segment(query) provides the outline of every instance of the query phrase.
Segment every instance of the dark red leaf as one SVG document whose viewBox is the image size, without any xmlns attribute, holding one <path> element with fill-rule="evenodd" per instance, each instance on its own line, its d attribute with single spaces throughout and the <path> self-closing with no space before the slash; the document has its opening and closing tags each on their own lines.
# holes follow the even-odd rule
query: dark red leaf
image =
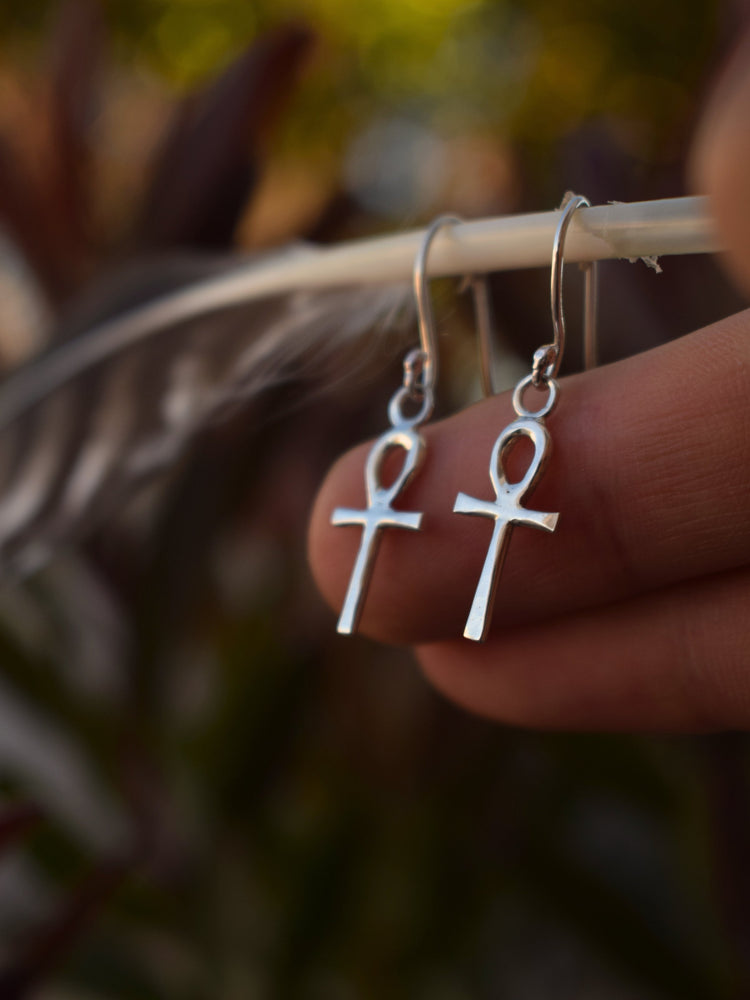
<svg viewBox="0 0 750 1000">
<path fill-rule="evenodd" d="M 259 39 L 213 83 L 188 99 L 180 109 L 158 157 L 136 232 L 138 249 L 189 247 L 202 248 L 223 248 L 231 244 L 233 234 L 257 174 L 258 142 L 274 120 L 291 90 L 312 38 L 304 27 L 288 25 Z"/>
<path fill-rule="evenodd" d="M 20 1000 L 31 995 L 69 954 L 132 869 L 132 861 L 104 863 L 96 868 L 80 886 L 54 919 L 31 944 L 24 955 L 11 961 L 0 972 L 0 996 L 5 1000 Z"/>
<path fill-rule="evenodd" d="M 56 195 L 55 201 L 60 223 L 80 242 L 82 255 L 91 244 L 89 201 L 91 156 L 88 132 L 95 113 L 102 69 L 105 32 L 101 8 L 95 0 L 69 0 L 62 8 L 53 34 L 49 102 L 50 124 L 50 149 L 47 163 L 49 182 Z"/>
<path fill-rule="evenodd" d="M 23 836 L 38 823 L 42 815 L 39 809 L 32 804 L 22 803 L 5 808 L 0 815 L 0 852 L 8 848 L 17 840 Z"/>
<path fill-rule="evenodd" d="M 50 192 L 44 185 L 38 173 L 29 168 L 7 142 L 0 137 L 0 219 L 11 234 L 52 302 L 58 302 L 67 297 L 76 285 L 76 256 L 65 233 L 57 224 L 57 216 Z"/>
</svg>

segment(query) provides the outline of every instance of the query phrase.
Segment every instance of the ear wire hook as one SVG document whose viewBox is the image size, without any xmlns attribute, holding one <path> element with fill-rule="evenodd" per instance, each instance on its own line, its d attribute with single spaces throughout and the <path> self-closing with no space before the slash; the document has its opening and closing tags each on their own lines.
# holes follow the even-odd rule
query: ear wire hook
<svg viewBox="0 0 750 1000">
<path fill-rule="evenodd" d="M 551 271 L 550 297 L 553 327 L 555 336 L 554 343 L 540 348 L 534 354 L 532 381 L 537 388 L 547 380 L 557 376 L 563 356 L 566 334 L 562 294 L 564 255 L 564 244 L 570 222 L 575 211 L 582 207 L 590 207 L 590 202 L 584 196 L 572 195 L 565 205 L 554 236 Z M 481 383 L 484 397 L 498 393 L 494 380 L 494 362 L 495 346 L 492 316 L 487 281 L 483 278 L 472 278 L 479 345 Z M 584 366 L 587 371 L 597 366 L 597 265 L 594 261 L 581 264 L 584 281 Z"/>
<path fill-rule="evenodd" d="M 470 279 L 474 297 L 475 320 L 478 334 L 481 390 L 485 397 L 495 395 L 498 391 L 494 381 L 495 366 L 495 339 L 493 333 L 493 320 L 489 292 L 489 286 L 486 277 L 479 277 L 475 276 Z"/>
<path fill-rule="evenodd" d="M 580 207 L 590 207 L 590 201 L 582 195 L 571 195 L 565 204 L 557 227 L 553 243 L 550 288 L 550 301 L 555 342 L 540 349 L 534 354 L 533 381 L 538 386 L 546 379 L 555 378 L 559 371 L 564 351 L 566 334 L 562 292 L 563 284 L 564 244 L 573 215 Z M 597 360 L 596 303 L 597 295 L 597 262 L 589 262 L 581 265 L 584 275 L 584 366 L 586 370 L 595 367 Z"/>
<path fill-rule="evenodd" d="M 458 216 L 444 215 L 435 219 L 428 228 L 415 259 L 413 279 L 420 339 L 420 349 L 411 352 L 404 361 L 405 385 L 411 392 L 432 390 L 437 380 L 438 366 L 434 316 L 426 272 L 427 257 L 432 243 L 439 230 L 448 225 L 460 224 L 463 220 Z M 480 371 L 483 394 L 490 395 L 494 390 L 492 379 L 494 354 L 494 340 L 492 334 L 492 319 L 487 278 L 483 276 L 472 275 L 466 277 L 464 287 L 470 287 L 473 295 L 475 318 L 479 333 Z"/>
<path fill-rule="evenodd" d="M 438 362 L 434 314 L 427 281 L 426 266 L 429 250 L 436 235 L 444 226 L 459 224 L 463 221 L 459 216 L 444 215 L 436 218 L 427 229 L 422 242 L 415 258 L 413 274 L 413 283 L 417 314 L 420 343 L 419 355 L 421 362 L 420 380 L 419 389 L 433 391 L 438 375 Z M 416 352 L 412 352 L 405 363 L 405 377 L 411 380 L 411 388 L 415 388 L 415 378 L 413 373 L 407 372 L 407 363 L 413 366 Z"/>
</svg>

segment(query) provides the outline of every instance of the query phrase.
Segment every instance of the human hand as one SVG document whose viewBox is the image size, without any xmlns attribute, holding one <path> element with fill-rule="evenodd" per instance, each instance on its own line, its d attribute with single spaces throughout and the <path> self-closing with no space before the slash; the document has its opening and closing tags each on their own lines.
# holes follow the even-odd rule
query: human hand
<svg viewBox="0 0 750 1000">
<path fill-rule="evenodd" d="M 610 366 L 563 380 L 560 405 L 547 422 L 555 445 L 552 460 L 528 507 L 561 513 L 555 535 L 516 529 L 501 578 L 490 635 L 482 646 L 460 638 L 487 548 L 489 529 L 484 519 L 457 517 L 451 512 L 457 492 L 489 497 L 488 464 L 493 442 L 513 417 L 508 394 L 489 399 L 425 430 L 427 461 L 397 506 L 424 512 L 423 530 L 404 539 L 398 531 L 384 531 L 360 629 L 380 641 L 413 644 L 425 675 L 448 696 L 476 712 L 513 724 L 553 728 L 699 731 L 750 726 L 750 309 L 667 345 Z M 692 170 L 698 189 L 709 193 L 733 274 L 750 290 L 750 80 L 748 51 L 739 51 L 716 92 L 696 139 Z M 333 506 L 364 504 L 363 470 L 369 444 L 345 455 L 330 473 L 318 497 L 311 522 L 310 559 L 319 586 L 333 606 L 340 607 L 359 543 L 358 532 L 335 529 L 328 523 Z"/>
</svg>

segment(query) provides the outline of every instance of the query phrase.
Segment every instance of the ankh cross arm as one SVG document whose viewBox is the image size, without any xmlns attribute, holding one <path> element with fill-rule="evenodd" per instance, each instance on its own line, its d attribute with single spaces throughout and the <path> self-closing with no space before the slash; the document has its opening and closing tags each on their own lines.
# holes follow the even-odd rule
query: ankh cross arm
<svg viewBox="0 0 750 1000">
<path fill-rule="evenodd" d="M 459 492 L 454 505 L 454 512 L 493 518 L 495 523 L 482 570 L 463 634 L 465 638 L 475 641 L 484 641 L 488 634 L 493 603 L 511 535 L 513 525 L 524 525 L 551 532 L 555 530 L 559 515 L 529 510 L 520 505 L 525 494 L 533 488 L 546 463 L 550 442 L 546 429 L 539 420 L 521 418 L 508 426 L 495 442 L 490 462 L 490 476 L 496 497 L 495 501 L 481 500 Z M 528 471 L 520 482 L 512 484 L 508 482 L 502 467 L 503 455 L 513 440 L 521 435 L 532 439 L 535 449 Z"/>
<path fill-rule="evenodd" d="M 423 513 L 393 510 L 391 504 L 415 473 L 422 457 L 424 446 L 422 437 L 412 428 L 389 430 L 375 442 L 367 460 L 365 475 L 368 504 L 365 509 L 337 508 L 332 512 L 330 523 L 335 526 L 356 525 L 363 528 L 358 552 L 337 626 L 337 632 L 350 635 L 358 626 L 383 530 L 388 527 L 416 530 L 420 529 Z M 385 455 L 395 447 L 405 450 L 403 469 L 389 488 L 380 486 L 381 465 Z"/>
</svg>

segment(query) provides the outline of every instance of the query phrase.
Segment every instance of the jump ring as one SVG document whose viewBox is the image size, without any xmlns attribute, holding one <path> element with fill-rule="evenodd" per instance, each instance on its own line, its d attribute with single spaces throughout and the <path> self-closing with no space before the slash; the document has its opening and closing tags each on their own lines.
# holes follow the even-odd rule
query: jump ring
<svg viewBox="0 0 750 1000">
<path fill-rule="evenodd" d="M 527 388 L 535 383 L 533 374 L 529 374 L 520 381 L 515 388 L 512 399 L 512 404 L 516 413 L 520 417 L 539 420 L 550 414 L 556 405 L 558 394 L 558 382 L 553 378 L 545 378 L 543 381 L 548 391 L 548 397 L 544 406 L 535 411 L 528 410 L 523 404 L 523 396 Z"/>
<path fill-rule="evenodd" d="M 388 412 L 389 419 L 393 427 L 407 429 L 419 426 L 430 417 L 434 404 L 432 391 L 425 387 L 422 391 L 422 399 L 420 408 L 414 416 L 406 416 L 403 411 L 403 406 L 406 401 L 414 401 L 414 396 L 407 387 L 401 386 L 389 401 Z"/>
</svg>

